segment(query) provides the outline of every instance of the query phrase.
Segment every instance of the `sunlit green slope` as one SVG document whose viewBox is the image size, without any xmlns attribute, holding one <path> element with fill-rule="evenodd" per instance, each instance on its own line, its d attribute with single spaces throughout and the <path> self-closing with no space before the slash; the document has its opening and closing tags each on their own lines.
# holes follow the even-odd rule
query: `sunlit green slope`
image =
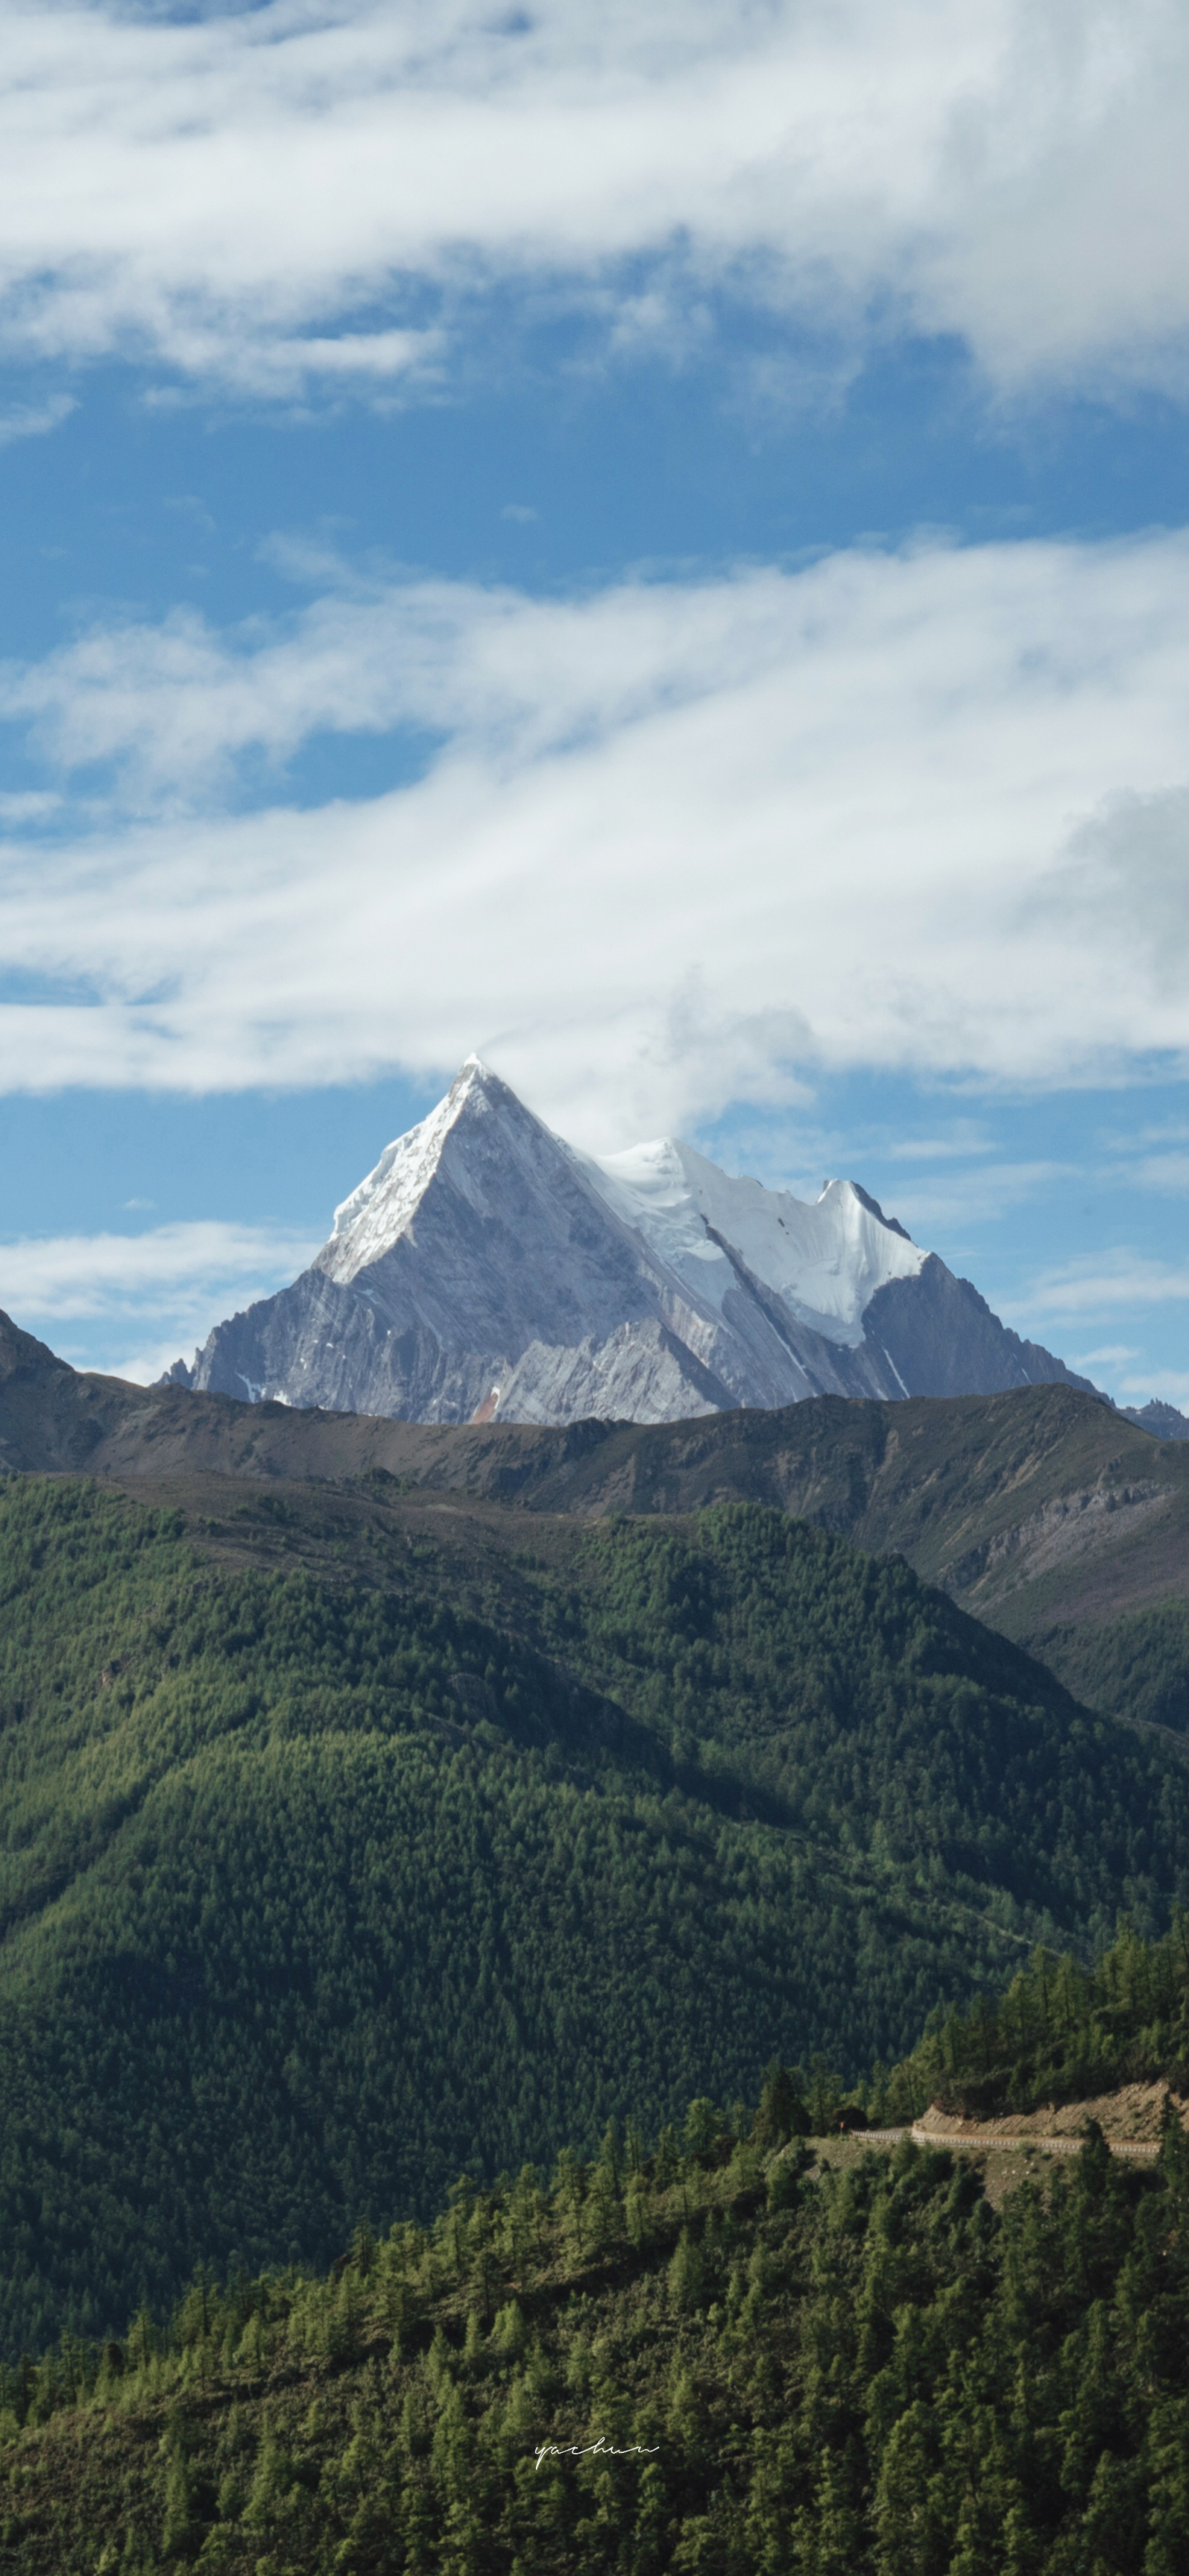
<svg viewBox="0 0 1189 2576">
<path fill-rule="evenodd" d="M 239 2576 L 985 2576 L 1179 2576 L 1189 2559 L 1189 2142 L 1170 2116 L 1155 2161 L 1129 2165 L 1092 2129 L 1069 2161 L 983 2160 L 910 2142 L 806 2141 L 795 2081 L 774 2069 L 757 2111 L 698 2100 L 655 2140 L 609 2129 L 589 2160 L 565 2150 L 547 2176 L 528 2169 L 490 2190 L 460 2179 L 429 2226 L 359 2233 L 325 2278 L 284 2271 L 220 2284 L 204 2270 L 167 2320 L 140 2315 L 105 2348 L 65 2338 L 38 2362 L 0 2370 L 0 2551 L 13 2576 L 130 2576 L 194 2564 Z M 1099 1972 L 1125 2020 L 1146 1991 L 1184 2019 L 1185 1961 L 1129 1942 Z M 892 2078 L 892 2097 L 912 2096 L 913 2071 Z M 1048 2002 L 1030 1991 L 1025 2015 L 1042 2021 Z M 1021 2017 L 1020 1990 L 990 2021 Z"/>
<path fill-rule="evenodd" d="M 354 2223 L 428 2211 L 464 2161 L 489 2174 L 598 2136 L 613 2111 L 654 2125 L 695 2094 L 754 2095 L 767 2059 L 825 2052 L 851 2072 L 902 2052 L 934 2006 L 1002 1974 L 1040 1933 L 1083 1944 L 1109 1928 L 1121 1903 L 1155 1921 L 1187 1876 L 1189 1779 L 1178 1751 L 1084 1716 L 1041 1669 L 915 1579 L 771 1511 L 731 1506 L 686 1524 L 519 1525 L 536 1546 L 485 1558 L 469 1584 L 463 1558 L 383 1513 L 355 1548 L 237 1568 L 179 1520 L 84 1481 L 11 1477 L 0 1488 L 0 2222 L 5 2250 L 0 2328 L 8 2348 L 45 2339 L 65 2317 L 87 2332 L 118 2325 L 139 2295 L 166 2302 L 195 2264 L 327 2259 Z"/>
</svg>

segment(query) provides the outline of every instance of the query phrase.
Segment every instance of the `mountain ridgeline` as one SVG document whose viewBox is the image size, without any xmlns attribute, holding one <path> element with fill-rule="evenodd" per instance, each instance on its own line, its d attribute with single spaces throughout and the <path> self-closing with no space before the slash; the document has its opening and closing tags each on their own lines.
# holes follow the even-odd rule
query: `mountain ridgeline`
<svg viewBox="0 0 1189 2576">
<path fill-rule="evenodd" d="M 192 1479 L 185 1508 L 150 1507 L 92 1479 L 11 1474 L 0 1486 L 0 2121 L 0 2219 L 8 2252 L 0 2327 L 7 2347 L 119 2326 L 140 2295 L 160 2309 L 201 2258 L 227 2267 L 328 2259 L 358 2222 L 428 2214 L 464 2162 L 487 2176 L 598 2138 L 612 2115 L 660 2125 L 694 2095 L 755 2096 L 766 2061 L 826 2055 L 850 2077 L 903 2054 L 935 2004 L 963 2003 L 1039 1941 L 1089 1955 L 1123 1908 L 1152 1928 L 1189 1892 L 1189 1772 L 1178 1747 L 1088 1714 L 1038 1665 L 912 1574 L 769 1508 L 728 1503 L 691 1519 L 581 1520 L 398 1490 Z"/>
<path fill-rule="evenodd" d="M 337 1212 L 332 1236 L 296 1283 L 216 1327 L 190 1367 L 179 1360 L 171 1378 L 194 1390 L 432 1422 L 674 1421 L 734 1408 L 781 1406 L 825 1393 L 879 1398 L 983 1392 L 1049 1381 L 1085 1386 L 1060 1360 L 1001 1325 L 974 1288 L 924 1251 L 856 1183 L 829 1181 L 814 1204 L 724 1173 L 684 1143 L 666 1139 L 607 1159 L 580 1154 L 551 1133 L 494 1074 L 472 1057 L 432 1115 L 393 1144 Z"/>
<path fill-rule="evenodd" d="M 333 1482 L 343 1496 L 379 1490 L 385 1479 L 462 1502 L 595 1519 L 611 1513 L 678 1514 L 728 1500 L 756 1501 L 810 1520 L 872 1552 L 901 1552 L 924 1577 L 1047 1662 L 1077 1697 L 1106 1711 L 1183 1731 L 1189 1727 L 1189 1444 L 1150 1435 L 1091 1393 L 1057 1383 L 990 1396 L 873 1401 L 824 1397 L 777 1409 L 736 1411 L 669 1425 L 587 1421 L 557 1428 L 511 1424 L 423 1425 L 190 1393 L 173 1384 L 151 1389 L 76 1372 L 0 1315 L 0 1469 L 88 1471 L 187 1505 L 209 1475 L 300 1490 L 307 1481 Z"/>
</svg>

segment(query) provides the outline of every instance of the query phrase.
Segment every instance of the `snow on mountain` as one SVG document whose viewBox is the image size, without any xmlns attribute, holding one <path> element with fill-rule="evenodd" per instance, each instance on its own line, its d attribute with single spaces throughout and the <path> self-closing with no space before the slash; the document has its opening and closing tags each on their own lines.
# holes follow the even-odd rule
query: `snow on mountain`
<svg viewBox="0 0 1189 2576">
<path fill-rule="evenodd" d="M 601 1160 L 577 1152 L 555 1136 L 474 1056 L 436 1109 L 391 1146 L 336 1212 L 332 1234 L 310 1269 L 289 1288 L 217 1326 L 190 1369 L 177 1362 L 172 1378 L 214 1392 L 424 1420 L 508 1419 L 558 1424 L 591 1415 L 659 1422 L 741 1406 L 775 1406 L 822 1393 L 881 1396 L 989 1391 L 1072 1376 L 1061 1361 L 1003 1328 L 974 1289 L 917 1246 L 856 1183 L 831 1180 L 812 1204 L 724 1173 L 683 1142 L 662 1139 Z"/>
<path fill-rule="evenodd" d="M 485 1070 L 477 1056 L 468 1058 L 451 1090 L 426 1119 L 385 1148 L 378 1163 L 335 1212 L 331 1236 L 318 1260 L 327 1274 L 345 1285 L 389 1249 L 411 1222 L 436 1171 L 451 1127 L 469 1110 L 472 1117 L 487 1115 L 490 1094 Z"/>
<path fill-rule="evenodd" d="M 665 1139 L 607 1158 L 584 1158 L 587 1171 L 616 1214 L 636 1230 L 667 1268 L 720 1305 L 741 1260 L 751 1275 L 780 1298 L 795 1319 L 835 1342 L 858 1348 L 863 1339 L 862 1315 L 874 1292 L 894 1278 L 917 1277 L 927 1256 L 853 1182 L 828 1181 L 816 1203 L 805 1203 L 747 1178 L 731 1178 L 683 1142 Z"/>
</svg>

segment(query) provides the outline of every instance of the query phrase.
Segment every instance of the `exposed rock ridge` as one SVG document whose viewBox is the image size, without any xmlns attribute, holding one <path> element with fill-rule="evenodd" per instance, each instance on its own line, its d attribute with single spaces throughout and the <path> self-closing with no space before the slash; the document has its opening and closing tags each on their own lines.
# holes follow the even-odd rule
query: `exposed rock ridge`
<svg viewBox="0 0 1189 2576">
<path fill-rule="evenodd" d="M 1152 1398 L 1142 1409 L 1129 1406 L 1121 1409 L 1129 1420 L 1163 1440 L 1182 1441 L 1189 1440 L 1189 1418 L 1167 1402 Z"/>
</svg>

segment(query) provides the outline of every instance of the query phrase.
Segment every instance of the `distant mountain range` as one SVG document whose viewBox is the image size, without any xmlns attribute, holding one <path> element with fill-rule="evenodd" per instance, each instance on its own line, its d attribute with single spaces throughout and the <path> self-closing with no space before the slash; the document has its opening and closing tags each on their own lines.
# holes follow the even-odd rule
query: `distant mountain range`
<svg viewBox="0 0 1189 2576">
<path fill-rule="evenodd" d="M 1120 1408 L 1126 1418 L 1164 1440 L 1180 1441 L 1189 1440 L 1189 1418 L 1168 1403 L 1158 1400 L 1151 1400 L 1141 1408 L 1131 1406 Z"/>
<path fill-rule="evenodd" d="M 578 1152 L 553 1134 L 495 1074 L 471 1057 L 436 1110 L 392 1145 L 337 1212 L 330 1240 L 294 1284 L 218 1325 L 190 1366 L 178 1360 L 169 1379 L 196 1391 L 427 1422 L 503 1421 L 559 1425 L 591 1417 L 661 1423 L 743 1407 L 771 1408 L 826 1394 L 892 1399 L 994 1392 L 1052 1381 L 1088 1388 L 1059 1358 L 1002 1326 L 974 1287 L 921 1247 L 854 1181 L 829 1180 L 814 1203 L 726 1174 L 681 1141 L 660 1140 L 602 1160 Z"/>
</svg>

